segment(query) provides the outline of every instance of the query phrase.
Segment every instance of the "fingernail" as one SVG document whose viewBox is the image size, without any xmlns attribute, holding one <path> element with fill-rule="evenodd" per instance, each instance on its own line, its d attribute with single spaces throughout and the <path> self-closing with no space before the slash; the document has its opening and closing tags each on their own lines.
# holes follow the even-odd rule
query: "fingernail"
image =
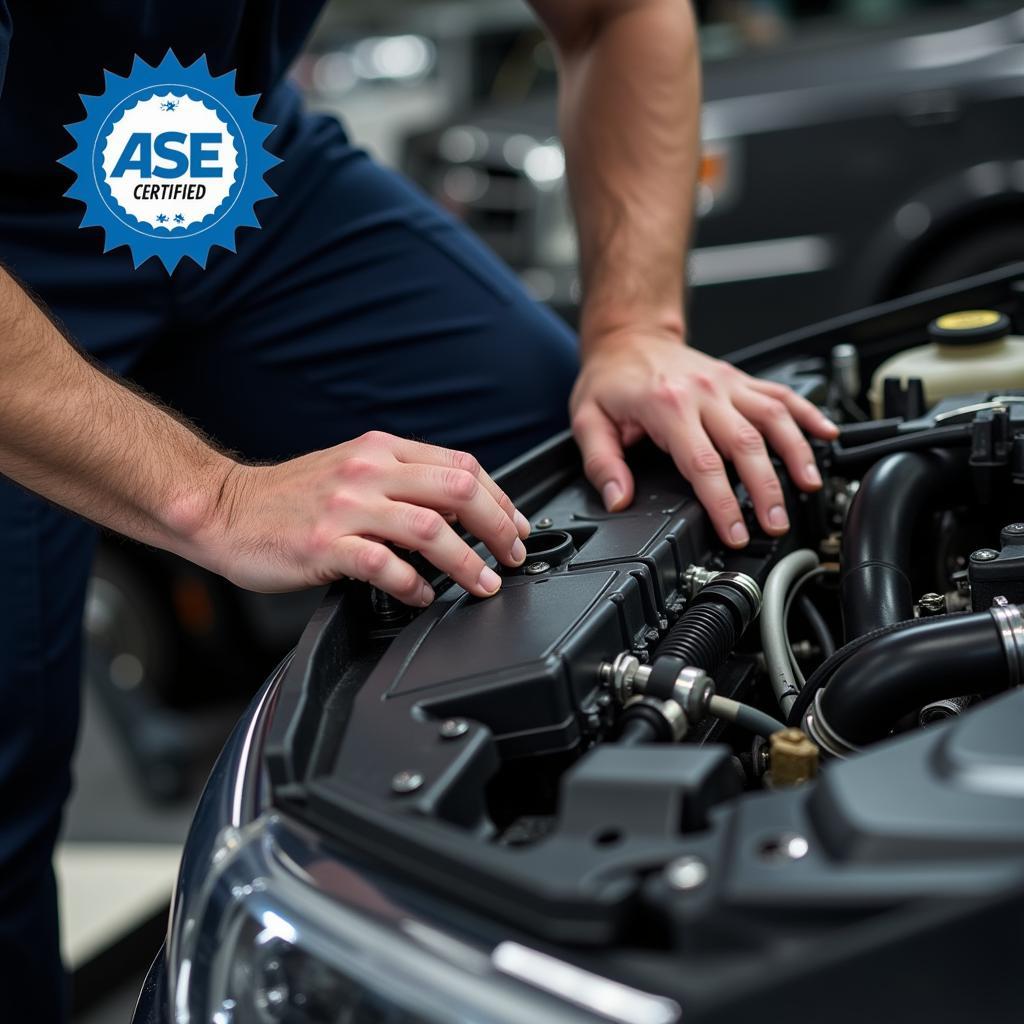
<svg viewBox="0 0 1024 1024">
<path fill-rule="evenodd" d="M 809 462 L 805 469 L 805 478 L 809 484 L 819 487 L 822 485 L 822 478 L 815 462 Z"/>
<path fill-rule="evenodd" d="M 512 547 L 510 552 L 512 560 L 518 565 L 525 560 L 526 554 L 526 550 L 522 540 L 517 538 Z"/>
<path fill-rule="evenodd" d="M 770 526 L 774 529 L 788 529 L 789 523 L 785 508 L 779 504 L 771 508 L 768 513 L 768 519 Z"/>
<path fill-rule="evenodd" d="M 492 594 L 500 588 L 501 580 L 495 571 L 488 566 L 485 565 L 478 578 L 478 586 L 488 594 Z"/>
<path fill-rule="evenodd" d="M 822 414 L 821 421 L 825 429 L 834 435 L 839 433 L 839 429 L 837 425 L 826 416 Z"/>
<path fill-rule="evenodd" d="M 420 596 L 420 602 L 423 607 L 427 606 L 434 600 L 434 592 L 430 586 L 426 584 L 423 584 Z"/>
<path fill-rule="evenodd" d="M 513 522 L 521 538 L 529 536 L 531 529 L 530 523 L 522 513 L 516 510 L 513 516 Z"/>
<path fill-rule="evenodd" d="M 730 526 L 729 535 L 733 544 L 740 545 L 745 545 L 749 540 L 749 535 L 747 529 L 742 521 L 737 521 Z"/>
<path fill-rule="evenodd" d="M 609 481 L 602 489 L 602 496 L 605 507 L 609 511 L 613 511 L 620 502 L 624 496 L 624 492 L 618 483 L 614 481 Z"/>
</svg>

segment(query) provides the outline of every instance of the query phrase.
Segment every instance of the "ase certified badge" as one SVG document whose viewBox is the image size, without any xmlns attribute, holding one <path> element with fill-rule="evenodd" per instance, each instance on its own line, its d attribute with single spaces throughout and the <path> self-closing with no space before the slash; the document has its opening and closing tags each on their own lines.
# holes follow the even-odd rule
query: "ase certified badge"
<svg viewBox="0 0 1024 1024">
<path fill-rule="evenodd" d="M 273 126 L 255 120 L 253 112 L 259 96 L 238 96 L 234 88 L 235 72 L 212 77 L 205 56 L 184 68 L 170 51 L 155 69 L 137 56 L 127 79 L 105 71 L 106 88 L 100 96 L 81 96 L 87 118 L 66 128 L 76 140 L 76 148 L 61 161 L 78 175 L 67 195 L 86 204 L 81 227 L 100 226 L 105 230 L 105 251 L 128 244 L 136 267 L 155 255 L 170 273 L 186 255 L 204 268 L 212 245 L 235 251 L 235 230 L 241 226 L 259 227 L 253 203 L 274 194 L 264 181 L 264 172 L 280 161 L 263 147 Z"/>
</svg>

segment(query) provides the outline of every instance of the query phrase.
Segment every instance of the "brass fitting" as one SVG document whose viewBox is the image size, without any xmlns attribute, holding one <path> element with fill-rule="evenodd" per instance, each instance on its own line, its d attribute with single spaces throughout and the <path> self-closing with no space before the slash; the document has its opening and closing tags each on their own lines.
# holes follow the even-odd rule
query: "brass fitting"
<svg viewBox="0 0 1024 1024">
<path fill-rule="evenodd" d="M 819 756 L 819 747 L 799 728 L 787 728 L 772 734 L 769 740 L 769 773 L 767 781 L 774 788 L 779 788 L 798 785 L 816 776 Z"/>
</svg>

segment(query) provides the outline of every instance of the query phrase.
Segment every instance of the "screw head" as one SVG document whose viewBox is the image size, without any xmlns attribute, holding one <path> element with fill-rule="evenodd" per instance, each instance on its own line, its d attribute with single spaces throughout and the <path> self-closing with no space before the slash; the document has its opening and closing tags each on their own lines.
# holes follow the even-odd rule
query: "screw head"
<svg viewBox="0 0 1024 1024">
<path fill-rule="evenodd" d="M 993 560 L 998 557 L 998 552 L 992 549 L 983 548 L 975 551 L 970 555 L 971 561 L 980 562 L 985 562 Z"/>
<path fill-rule="evenodd" d="M 529 575 L 535 575 L 547 572 L 550 568 L 550 564 L 544 561 L 538 561 L 528 564 L 525 568 L 525 573 Z"/>
<path fill-rule="evenodd" d="M 392 779 L 391 786 L 393 791 L 398 794 L 406 794 L 414 792 L 420 788 L 423 784 L 424 778 L 422 774 L 413 770 L 402 770 L 395 774 Z"/>
<path fill-rule="evenodd" d="M 549 529 L 553 524 L 552 517 L 546 516 L 536 520 L 535 527 L 540 530 L 544 530 Z"/>
<path fill-rule="evenodd" d="M 469 724 L 465 719 L 455 718 L 443 720 L 439 728 L 439 733 L 442 738 L 447 739 L 456 739 L 466 734 L 469 729 Z"/>
<path fill-rule="evenodd" d="M 1024 522 L 1014 522 L 1004 527 L 1004 532 L 1014 534 L 1024 534 Z"/>
<path fill-rule="evenodd" d="M 665 869 L 665 880 L 673 888 L 680 891 L 692 891 L 703 885 L 707 879 L 709 872 L 706 863 L 699 857 L 692 855 L 687 855 L 678 858 L 669 863 Z"/>
<path fill-rule="evenodd" d="M 776 862 L 797 861 L 806 856 L 810 848 L 807 839 L 803 836 L 796 833 L 785 833 L 764 841 L 761 845 L 759 853 L 763 859 Z"/>
</svg>

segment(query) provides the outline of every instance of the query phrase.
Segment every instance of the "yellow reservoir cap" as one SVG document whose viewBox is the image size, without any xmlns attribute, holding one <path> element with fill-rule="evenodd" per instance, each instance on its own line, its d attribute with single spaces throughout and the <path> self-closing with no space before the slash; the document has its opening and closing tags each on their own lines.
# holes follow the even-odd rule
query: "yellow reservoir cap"
<svg viewBox="0 0 1024 1024">
<path fill-rule="evenodd" d="M 943 330 L 969 330 L 992 325 L 1000 321 L 1001 314 L 992 310 L 970 310 L 944 314 L 935 321 L 936 326 Z"/>
<path fill-rule="evenodd" d="M 940 316 L 929 324 L 928 333 L 932 341 L 940 344 L 959 346 L 971 346 L 999 340 L 1009 334 L 1011 327 L 1009 318 L 1004 314 L 995 310 L 980 309 L 951 312 Z"/>
</svg>

